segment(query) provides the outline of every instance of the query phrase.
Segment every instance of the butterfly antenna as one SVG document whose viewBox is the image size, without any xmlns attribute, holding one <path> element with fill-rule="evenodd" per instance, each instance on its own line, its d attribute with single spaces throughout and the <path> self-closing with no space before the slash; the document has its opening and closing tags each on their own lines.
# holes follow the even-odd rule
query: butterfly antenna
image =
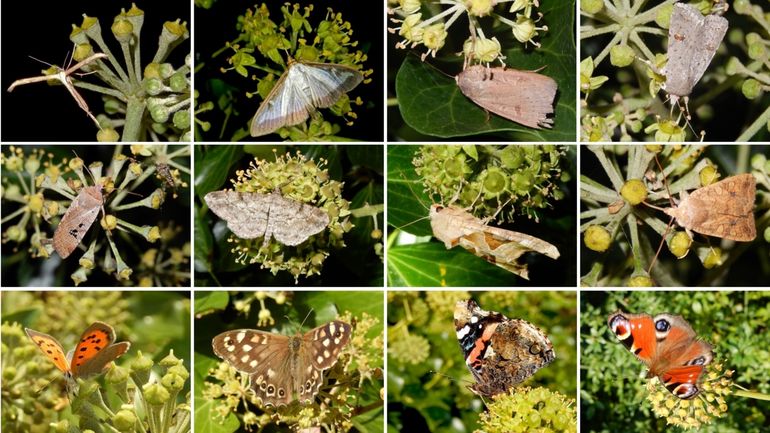
<svg viewBox="0 0 770 433">
<path fill-rule="evenodd" d="M 35 392 L 36 395 L 38 395 L 49 386 L 54 381 L 58 379 L 58 377 L 54 377 L 38 389 Z"/>
<path fill-rule="evenodd" d="M 312 307 L 308 312 L 300 325 L 300 329 L 302 329 L 304 325 L 312 313 L 313 311 Z"/>
</svg>

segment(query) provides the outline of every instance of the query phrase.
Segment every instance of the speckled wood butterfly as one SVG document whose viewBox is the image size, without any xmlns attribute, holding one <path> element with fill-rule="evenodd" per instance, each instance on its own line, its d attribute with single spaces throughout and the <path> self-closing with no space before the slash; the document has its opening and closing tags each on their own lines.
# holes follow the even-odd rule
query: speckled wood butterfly
<svg viewBox="0 0 770 433">
<path fill-rule="evenodd" d="M 305 403 L 311 402 L 322 384 L 322 373 L 335 364 L 342 349 L 349 341 L 351 333 L 351 325 L 340 321 L 333 321 L 316 328 L 302 335 L 287 336 L 250 329 L 231 330 L 218 335 L 211 341 L 214 353 L 238 371 L 249 375 L 250 386 L 265 406 L 277 406 L 286 405 L 295 400 Z"/>
</svg>

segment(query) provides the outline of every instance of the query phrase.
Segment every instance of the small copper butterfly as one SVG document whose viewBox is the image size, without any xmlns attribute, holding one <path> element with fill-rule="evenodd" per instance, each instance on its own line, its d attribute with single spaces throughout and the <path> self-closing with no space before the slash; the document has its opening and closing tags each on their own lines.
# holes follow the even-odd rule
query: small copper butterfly
<svg viewBox="0 0 770 433">
<path fill-rule="evenodd" d="M 39 348 L 48 359 L 63 373 L 67 382 L 68 390 L 73 388 L 77 378 L 83 378 L 102 373 L 108 364 L 127 352 L 130 347 L 130 342 L 121 342 L 113 344 L 116 338 L 114 329 L 108 324 L 98 321 L 91 324 L 82 334 L 79 341 L 74 350 L 65 355 L 61 345 L 54 337 L 25 327 L 26 334 Z"/>
</svg>

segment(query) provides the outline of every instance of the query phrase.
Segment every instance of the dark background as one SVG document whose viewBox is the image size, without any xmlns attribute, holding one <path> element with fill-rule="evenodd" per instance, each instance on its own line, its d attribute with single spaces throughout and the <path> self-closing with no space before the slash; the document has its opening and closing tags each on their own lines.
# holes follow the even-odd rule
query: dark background
<svg viewBox="0 0 770 433">
<path fill-rule="evenodd" d="M 41 75 L 48 66 L 27 57 L 31 56 L 54 65 L 63 66 L 67 55 L 71 55 L 74 45 L 69 39 L 73 24 L 80 25 L 83 20 L 82 14 L 99 19 L 104 40 L 114 54 L 122 58 L 122 50 L 110 31 L 113 19 L 123 9 L 131 9 L 131 1 L 78 0 L 74 1 L 36 1 L 4 2 L 2 12 L 2 98 L 2 141 L 95 141 L 97 130 L 92 121 L 79 107 L 64 86 L 50 86 L 43 82 L 20 86 L 10 93 L 5 90 L 17 79 Z M 137 7 L 146 12 L 140 38 L 142 67 L 152 59 L 156 51 L 163 23 L 180 19 L 190 31 L 190 2 L 184 0 L 158 1 L 134 0 Z M 79 89 L 95 116 L 104 111 L 100 96 L 90 91 Z M 168 59 L 173 65 L 181 66 L 189 49 L 189 39 L 172 51 Z M 101 83 L 97 78 L 84 77 L 84 82 Z M 98 46 L 94 45 L 94 51 L 99 52 Z"/>
<path fill-rule="evenodd" d="M 206 133 L 197 128 L 196 134 L 202 134 L 204 141 L 230 141 L 235 130 L 247 128 L 261 101 L 255 97 L 248 99 L 244 93 L 256 91 L 257 81 L 243 77 L 232 71 L 221 73 L 220 68 L 231 66 L 225 61 L 232 51 L 226 51 L 212 59 L 212 54 L 238 35 L 236 27 L 237 17 L 256 5 L 254 1 L 216 1 L 210 9 L 195 7 L 196 24 L 201 31 L 195 39 L 195 86 L 199 94 L 199 102 L 211 101 L 216 104 L 228 89 L 232 91 L 234 111 L 227 116 L 219 107 L 201 114 L 201 120 L 211 122 L 212 128 Z M 352 127 L 344 126 L 344 120 L 333 116 L 326 120 L 343 125 L 339 136 L 367 141 L 382 141 L 383 137 L 383 56 L 382 47 L 385 30 L 382 21 L 382 2 L 365 1 L 315 0 L 313 10 L 308 19 L 314 27 L 326 16 L 326 8 L 331 7 L 335 13 L 341 13 L 343 20 L 350 22 L 353 30 L 352 39 L 359 44 L 350 51 L 360 50 L 369 57 L 364 63 L 364 70 L 373 69 L 369 84 L 361 84 L 349 93 L 352 100 L 360 96 L 365 104 L 361 106 L 353 106 L 353 110 L 358 116 Z M 282 20 L 280 8 L 285 2 L 272 0 L 256 3 L 257 5 L 266 4 L 270 12 L 270 18 L 277 23 Z M 294 0 L 291 4 L 298 3 L 304 7 L 311 3 L 305 0 Z M 257 62 L 268 62 L 255 50 Z M 226 120 L 228 126 L 219 136 L 222 125 Z M 281 139 L 277 134 L 265 136 L 270 139 Z M 249 74 L 254 75 L 257 71 L 249 67 Z"/>
</svg>

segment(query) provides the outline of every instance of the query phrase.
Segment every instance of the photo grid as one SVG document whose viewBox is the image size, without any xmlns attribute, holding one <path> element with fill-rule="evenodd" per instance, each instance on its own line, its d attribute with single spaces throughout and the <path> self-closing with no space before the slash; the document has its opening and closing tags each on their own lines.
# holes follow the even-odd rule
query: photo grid
<svg viewBox="0 0 770 433">
<path fill-rule="evenodd" d="M 0 278 L 0 430 L 4 432 L 135 432 L 139 433 L 332 432 L 763 432 L 770 431 L 770 332 L 770 145 L 766 5 L 734 0 L 446 0 L 138 1 L 121 3 L 83 0 L 42 5 L 33 2 L 0 4 L 0 215 L 2 235 Z"/>
</svg>

